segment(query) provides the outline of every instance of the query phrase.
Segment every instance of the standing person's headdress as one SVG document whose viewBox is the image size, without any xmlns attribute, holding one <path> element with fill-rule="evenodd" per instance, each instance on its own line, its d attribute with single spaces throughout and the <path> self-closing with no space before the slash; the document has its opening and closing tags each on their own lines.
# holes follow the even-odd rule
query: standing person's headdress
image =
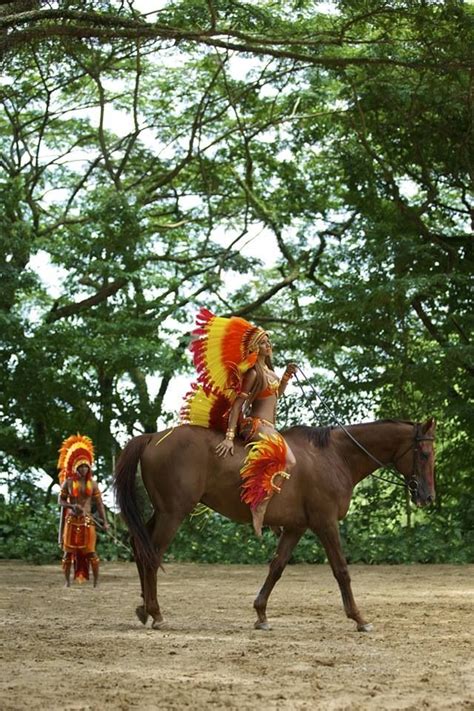
<svg viewBox="0 0 474 711">
<path fill-rule="evenodd" d="M 72 479 L 72 492 L 75 497 L 79 492 L 79 476 L 77 470 L 81 465 L 85 464 L 90 468 L 85 479 L 85 492 L 88 496 L 92 494 L 92 468 L 94 461 L 94 448 L 91 438 L 78 434 L 72 435 L 64 440 L 59 451 L 58 467 L 59 471 L 59 481 L 61 486 L 66 479 Z"/>
<path fill-rule="evenodd" d="M 242 377 L 256 362 L 260 343 L 266 334 L 264 330 L 239 317 L 224 318 L 216 316 L 203 307 L 198 313 L 196 319 L 196 327 L 192 334 L 193 339 L 190 346 L 198 375 L 198 385 L 193 385 L 192 391 L 186 395 L 184 405 L 181 411 L 182 421 L 225 430 L 225 416 L 236 396 L 241 390 Z"/>
</svg>

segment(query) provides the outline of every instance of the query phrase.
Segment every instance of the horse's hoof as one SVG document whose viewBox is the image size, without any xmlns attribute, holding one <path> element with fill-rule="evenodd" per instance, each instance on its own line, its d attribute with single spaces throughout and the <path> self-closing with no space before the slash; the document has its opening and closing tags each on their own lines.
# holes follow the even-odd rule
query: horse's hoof
<svg viewBox="0 0 474 711">
<path fill-rule="evenodd" d="M 263 622 L 258 621 L 254 623 L 254 628 L 260 630 L 269 631 L 271 628 L 268 622 L 267 621 Z"/>
<path fill-rule="evenodd" d="M 144 606 L 142 605 L 143 606 L 138 606 L 135 611 L 137 616 L 141 623 L 145 625 L 148 619 L 148 615 L 146 611 Z"/>
<path fill-rule="evenodd" d="M 152 629 L 154 629 L 158 630 L 163 628 L 166 626 L 166 622 L 162 619 L 157 619 L 152 622 Z"/>
<path fill-rule="evenodd" d="M 365 624 L 361 624 L 357 625 L 357 630 L 360 632 L 369 632 L 373 630 L 373 625 L 370 623 L 363 623 Z"/>
</svg>

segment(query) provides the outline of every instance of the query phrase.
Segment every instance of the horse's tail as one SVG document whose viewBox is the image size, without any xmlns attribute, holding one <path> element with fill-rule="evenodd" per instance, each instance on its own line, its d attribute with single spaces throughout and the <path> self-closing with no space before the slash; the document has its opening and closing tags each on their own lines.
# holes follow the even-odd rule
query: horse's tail
<svg viewBox="0 0 474 711">
<path fill-rule="evenodd" d="M 136 557 L 146 566 L 155 566 L 157 562 L 157 556 L 142 517 L 138 503 L 136 491 L 136 473 L 141 454 L 151 439 L 151 435 L 140 435 L 132 439 L 126 446 L 120 455 L 115 469 L 114 486 L 117 501 L 122 515 L 128 527 L 130 534 L 133 539 L 133 546 Z"/>
</svg>

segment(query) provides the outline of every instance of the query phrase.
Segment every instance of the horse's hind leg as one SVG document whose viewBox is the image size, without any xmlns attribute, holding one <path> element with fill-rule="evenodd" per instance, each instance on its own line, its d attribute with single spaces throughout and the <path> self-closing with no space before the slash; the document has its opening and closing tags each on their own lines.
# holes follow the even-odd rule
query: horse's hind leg
<svg viewBox="0 0 474 711">
<path fill-rule="evenodd" d="M 141 587 L 141 594 L 142 600 L 144 597 L 143 566 L 141 562 L 138 557 L 136 547 L 133 538 L 131 538 L 130 541 L 139 575 Z M 137 616 L 144 625 L 147 620 L 148 616 L 146 612 L 143 604 L 136 608 L 136 612 Z"/>
<path fill-rule="evenodd" d="M 254 626 L 257 629 L 267 630 L 270 629 L 266 614 L 267 603 L 272 590 L 276 583 L 280 578 L 286 566 L 295 547 L 303 534 L 305 529 L 291 529 L 291 530 L 284 528 L 279 540 L 276 554 L 271 563 L 269 571 L 266 579 L 254 602 L 254 609 L 256 610 L 258 618 Z"/>
<path fill-rule="evenodd" d="M 141 596 L 144 601 L 144 570 L 143 565 L 138 555 L 135 543 L 133 537 L 131 539 L 131 544 L 134 554 L 134 556 L 140 580 L 141 590 Z M 144 603 L 136 608 L 136 615 L 143 624 L 146 624 L 148 617 Z M 153 514 L 152 518 L 147 522 L 146 526 L 150 535 L 151 535 L 154 527 L 155 518 L 156 514 Z"/>
<path fill-rule="evenodd" d="M 163 556 L 173 539 L 186 514 L 187 513 L 176 513 L 158 512 L 153 519 L 153 530 L 150 532 L 152 541 L 158 555 L 158 562 L 156 566 L 144 566 L 143 571 L 143 577 L 144 615 L 153 617 L 152 627 L 157 630 L 162 626 L 164 621 L 162 616 L 157 598 L 157 570 L 163 559 Z"/>
<path fill-rule="evenodd" d="M 351 587 L 351 581 L 346 560 L 342 549 L 337 521 L 316 528 L 312 528 L 321 541 L 325 549 L 333 573 L 339 585 L 342 597 L 345 612 L 348 618 L 352 619 L 356 622 L 358 631 L 367 632 L 372 629 L 372 625 L 366 622 L 359 611 L 354 599 Z"/>
</svg>

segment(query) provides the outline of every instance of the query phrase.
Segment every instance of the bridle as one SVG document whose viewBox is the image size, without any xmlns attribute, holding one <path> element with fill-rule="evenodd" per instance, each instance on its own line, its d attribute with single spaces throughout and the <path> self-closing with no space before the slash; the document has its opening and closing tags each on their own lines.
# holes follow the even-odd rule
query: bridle
<svg viewBox="0 0 474 711">
<path fill-rule="evenodd" d="M 404 481 L 389 479 L 378 474 L 372 474 L 373 477 L 396 486 L 400 486 L 409 490 L 414 497 L 418 490 L 418 481 L 420 473 L 418 459 L 421 452 L 419 444 L 423 441 L 435 441 L 435 436 L 425 435 L 422 431 L 422 425 L 419 423 L 414 423 L 415 430 L 413 440 L 409 446 L 399 455 L 391 461 L 387 463 L 383 463 L 363 446 L 348 430 L 338 419 L 305 375 L 301 368 L 297 368 L 310 386 L 314 394 L 335 422 L 353 442 L 353 443 L 381 468 L 388 468 L 394 465 L 406 454 L 413 448 L 413 469 L 408 481 Z M 296 380 L 305 398 L 306 395 L 297 374 L 295 373 Z M 313 414 L 318 418 L 310 402 L 310 404 Z M 393 469 L 394 474 L 400 474 L 399 470 Z"/>
<path fill-rule="evenodd" d="M 435 436 L 425 435 L 422 431 L 420 423 L 414 423 L 415 430 L 413 442 L 401 454 L 394 458 L 392 463 L 396 466 L 398 460 L 399 460 L 408 452 L 413 448 L 413 466 L 412 473 L 406 485 L 413 496 L 418 492 L 418 479 L 420 474 L 419 467 L 419 456 L 421 453 L 420 443 L 424 441 L 435 441 Z"/>
</svg>

